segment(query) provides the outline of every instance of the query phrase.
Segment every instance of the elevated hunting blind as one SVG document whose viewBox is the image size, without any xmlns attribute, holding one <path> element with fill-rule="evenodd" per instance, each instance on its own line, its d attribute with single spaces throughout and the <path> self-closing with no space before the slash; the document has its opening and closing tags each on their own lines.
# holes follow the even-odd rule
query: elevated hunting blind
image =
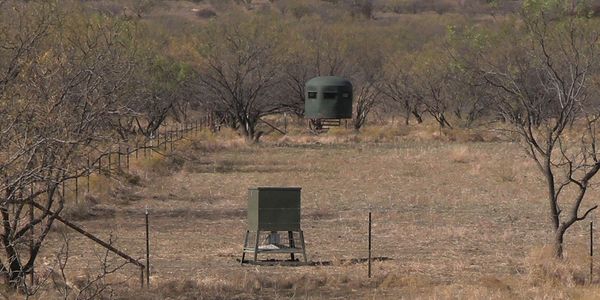
<svg viewBox="0 0 600 300">
<path fill-rule="evenodd" d="M 256 262 L 258 253 L 286 253 L 290 254 L 292 260 L 294 260 L 294 253 L 302 253 L 306 263 L 306 256 L 304 244 L 304 238 L 300 223 L 301 209 L 300 211 L 301 195 L 301 188 L 297 187 L 259 187 L 257 188 L 250 188 L 248 192 L 248 226 L 245 237 L 242 258 L 241 262 L 244 263 L 245 253 L 252 253 Z M 287 237 L 282 240 L 281 236 L 287 233 Z"/>
<path fill-rule="evenodd" d="M 350 81 L 341 77 L 333 76 L 314 77 L 306 83 L 305 112 L 305 117 L 311 119 L 347 119 L 352 118 L 352 110 L 353 88 Z"/>
</svg>

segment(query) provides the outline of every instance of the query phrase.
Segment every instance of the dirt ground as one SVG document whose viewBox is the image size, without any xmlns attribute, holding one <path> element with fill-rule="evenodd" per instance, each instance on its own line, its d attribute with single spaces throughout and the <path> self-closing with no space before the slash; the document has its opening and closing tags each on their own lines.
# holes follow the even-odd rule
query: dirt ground
<svg viewBox="0 0 600 300">
<path fill-rule="evenodd" d="M 445 139 L 404 137 L 381 142 L 359 141 L 359 137 L 334 132 L 317 138 L 300 139 L 272 137 L 257 145 L 247 145 L 227 135 L 197 134 L 177 145 L 174 153 L 132 160 L 135 180 L 109 180 L 96 178 L 88 198 L 93 200 L 94 206 L 80 214 L 76 222 L 94 234 L 106 239 L 112 236 L 113 244 L 127 253 L 145 262 L 144 213 L 148 207 L 150 224 L 151 290 L 140 289 L 140 270 L 133 266 L 126 266 L 107 278 L 107 283 L 123 283 L 114 287 L 116 298 L 164 299 L 169 297 L 185 299 L 358 298 L 374 299 L 425 298 L 595 298 L 599 289 L 587 282 L 589 263 L 587 254 L 588 222 L 577 225 L 568 232 L 565 263 L 548 262 L 546 247 L 550 240 L 544 185 L 537 172 L 517 143 L 504 141 L 450 141 Z M 246 226 L 247 188 L 258 186 L 302 186 L 302 224 L 310 266 L 275 266 L 239 265 Z M 85 238 L 66 230 L 69 239 L 70 259 L 66 268 L 73 281 L 96 273 L 104 251 Z M 53 233 L 40 262 L 40 270 L 52 265 L 57 249 L 63 242 L 60 228 Z M 373 278 L 367 278 L 367 220 L 369 210 L 373 216 Z M 285 255 L 260 255 L 264 259 L 287 259 Z M 586 207 L 598 199 L 595 189 L 587 201 Z M 120 258 L 108 255 L 113 266 L 122 263 Z"/>
</svg>

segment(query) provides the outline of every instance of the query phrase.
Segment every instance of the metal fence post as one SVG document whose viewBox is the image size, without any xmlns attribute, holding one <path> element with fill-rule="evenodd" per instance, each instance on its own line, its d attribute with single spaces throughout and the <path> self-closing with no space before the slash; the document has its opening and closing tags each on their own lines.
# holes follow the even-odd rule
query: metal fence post
<svg viewBox="0 0 600 300">
<path fill-rule="evenodd" d="M 90 190 L 90 178 L 91 170 L 89 154 L 88 153 L 87 162 L 87 191 L 89 194 Z"/>
<path fill-rule="evenodd" d="M 111 175 L 111 166 L 112 166 L 111 162 L 111 158 L 112 150 L 109 150 L 108 155 L 108 166 L 107 170 L 109 179 Z"/>
<path fill-rule="evenodd" d="M 77 204 L 79 203 L 78 198 L 79 194 L 78 183 L 78 177 L 75 177 L 75 203 Z"/>
<path fill-rule="evenodd" d="M 368 278 L 371 278 L 371 261 L 372 237 L 372 216 L 371 218 L 372 213 L 370 212 L 369 211 L 368 224 L 369 222 L 368 227 Z"/>
<path fill-rule="evenodd" d="M 146 206 L 145 215 L 145 219 L 146 239 L 146 285 L 148 289 L 150 286 L 150 260 L 149 235 L 149 214 L 148 209 Z"/>
<path fill-rule="evenodd" d="M 67 180 L 63 178 L 61 183 L 62 187 L 62 196 L 65 202 L 66 202 L 67 198 L 66 195 L 65 182 Z M 64 177 L 64 174 L 63 175 Z"/>
<path fill-rule="evenodd" d="M 164 149 L 165 153 L 167 151 L 169 139 L 168 140 L 169 135 L 168 137 L 168 131 L 165 131 L 163 141 L 164 139 L 163 146 L 164 144 Z"/>
<path fill-rule="evenodd" d="M 593 235 L 593 221 L 590 221 L 589 232 L 589 242 L 590 242 L 589 246 L 590 254 L 589 252 L 590 258 L 590 263 L 589 276 L 590 284 L 592 284 L 593 280 Z"/>
<path fill-rule="evenodd" d="M 35 225 L 33 225 L 34 215 L 33 199 L 34 191 L 34 187 L 32 182 L 30 185 L 30 207 L 29 214 L 31 227 L 30 234 L 30 239 L 29 243 L 30 253 L 34 252 L 33 251 L 34 245 L 34 240 L 35 230 L 34 232 Z M 35 285 L 34 284 L 34 265 L 32 265 L 30 274 L 31 286 Z"/>
</svg>

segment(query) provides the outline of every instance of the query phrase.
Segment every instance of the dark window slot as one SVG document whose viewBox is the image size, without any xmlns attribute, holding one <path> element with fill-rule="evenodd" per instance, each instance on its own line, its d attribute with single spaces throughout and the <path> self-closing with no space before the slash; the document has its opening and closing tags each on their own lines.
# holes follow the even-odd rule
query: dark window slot
<svg viewBox="0 0 600 300">
<path fill-rule="evenodd" d="M 335 99 L 337 97 L 337 93 L 329 92 L 324 92 L 323 94 L 323 98 L 326 99 Z"/>
<path fill-rule="evenodd" d="M 308 92 L 308 98 L 311 99 L 316 99 L 317 95 L 317 92 Z"/>
</svg>

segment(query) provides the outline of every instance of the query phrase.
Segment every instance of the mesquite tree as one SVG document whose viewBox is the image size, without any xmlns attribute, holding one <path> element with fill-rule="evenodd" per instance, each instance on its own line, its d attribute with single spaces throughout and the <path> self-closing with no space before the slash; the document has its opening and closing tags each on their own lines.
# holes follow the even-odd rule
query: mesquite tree
<svg viewBox="0 0 600 300">
<path fill-rule="evenodd" d="M 204 90 L 217 111 L 222 111 L 232 115 L 244 135 L 249 142 L 257 142 L 263 132 L 256 129 L 261 117 L 282 111 L 283 105 L 275 97 L 281 78 L 280 62 L 282 55 L 282 24 L 273 16 L 261 16 L 233 15 L 219 22 L 208 25 L 197 40 L 197 54 L 202 58 L 197 69 L 200 82 Z"/>
<path fill-rule="evenodd" d="M 35 261 L 57 216 L 65 205 L 65 195 L 59 187 L 66 181 L 87 173 L 86 155 L 111 142 L 115 138 L 110 121 L 129 111 L 122 95 L 131 71 L 126 47 L 128 22 L 99 17 L 87 18 L 75 3 L 49 3 L 45 1 L 8 1 L 13 9 L 0 11 L 0 116 L 0 208 L 0 253 L 0 276 L 13 287 L 24 287 L 25 276 L 31 272 Z M 33 212 L 35 206 L 44 208 Z"/>
<path fill-rule="evenodd" d="M 449 64 L 449 60 L 447 56 L 434 49 L 438 49 L 435 42 L 416 56 L 412 71 L 415 83 L 415 94 L 419 95 L 425 111 L 435 119 L 441 128 L 451 128 L 453 127 L 449 120 L 447 115 L 451 110 L 456 100 L 453 93 L 455 87 L 451 75 L 452 71 Z"/>
<path fill-rule="evenodd" d="M 306 82 L 315 76 L 347 76 L 352 63 L 349 58 L 351 50 L 349 45 L 353 40 L 345 38 L 347 31 L 353 30 L 342 27 L 328 26 L 324 21 L 314 20 L 313 22 L 305 23 L 289 32 L 293 33 L 286 39 L 287 51 L 284 58 L 282 87 L 285 94 L 281 100 L 286 109 L 299 116 L 304 115 L 305 87 Z"/>
<path fill-rule="evenodd" d="M 423 96 L 418 92 L 416 78 L 413 74 L 412 70 L 414 63 L 414 57 L 404 52 L 399 52 L 387 58 L 387 62 L 384 71 L 384 77 L 381 90 L 383 95 L 396 104 L 400 105 L 404 119 L 404 124 L 408 126 L 412 114 L 418 123 L 422 123 L 423 121 L 421 110 L 421 106 L 423 106 Z"/>
<path fill-rule="evenodd" d="M 579 16 L 542 12 L 532 7 L 530 11 L 525 10 L 522 20 L 525 26 L 515 26 L 510 35 L 496 41 L 492 47 L 482 47 L 476 64 L 481 76 L 498 92 L 498 108 L 500 113 L 510 124 L 511 132 L 519 136 L 527 154 L 532 159 L 545 180 L 547 195 L 548 210 L 554 235 L 554 255 L 562 258 L 565 232 L 574 224 L 585 219 L 597 206 L 585 201 L 593 179 L 600 169 L 599 135 L 598 85 L 593 80 L 598 77 L 600 27 L 597 20 Z"/>
</svg>

